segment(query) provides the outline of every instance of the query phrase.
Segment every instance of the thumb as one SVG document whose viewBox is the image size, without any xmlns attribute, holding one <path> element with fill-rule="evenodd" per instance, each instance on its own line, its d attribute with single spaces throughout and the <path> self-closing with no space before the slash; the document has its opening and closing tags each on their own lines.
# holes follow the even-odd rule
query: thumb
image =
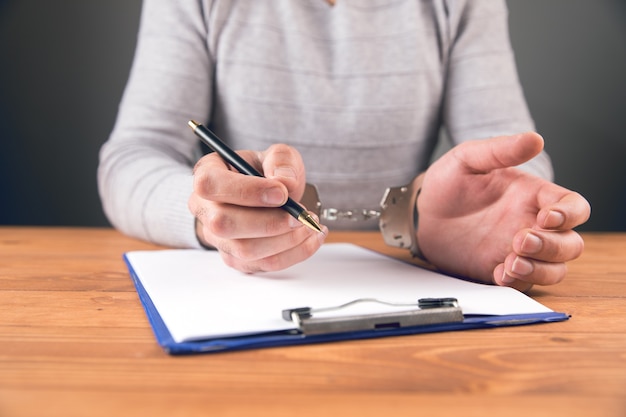
<svg viewBox="0 0 626 417">
<path fill-rule="evenodd" d="M 497 169 L 517 166 L 531 159 L 537 155 L 542 151 L 544 143 L 543 138 L 538 134 L 534 132 L 529 132 L 516 135 L 495 137 L 489 139 L 466 142 L 455 148 L 456 156 L 459 160 L 467 169 L 473 173 L 487 173 L 493 170 Z"/>
<path fill-rule="evenodd" d="M 306 181 L 305 171 L 303 161 L 298 151 L 294 148 L 284 144 L 274 144 L 262 153 L 262 159 L 263 169 L 266 177 L 280 182 L 287 188 L 289 195 L 298 200 L 303 194 Z"/>
</svg>

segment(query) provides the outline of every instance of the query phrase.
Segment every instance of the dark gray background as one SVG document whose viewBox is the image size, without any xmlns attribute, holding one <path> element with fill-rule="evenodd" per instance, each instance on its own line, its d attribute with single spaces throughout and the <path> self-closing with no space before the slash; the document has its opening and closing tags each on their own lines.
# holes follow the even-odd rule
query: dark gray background
<svg viewBox="0 0 626 417">
<path fill-rule="evenodd" d="M 0 224 L 100 226 L 109 225 L 101 210 L 96 184 L 97 152 L 111 130 L 132 59 L 141 4 L 140 0 L 110 0 L 98 2 L 79 0 L 0 0 Z M 624 102 L 626 98 L 626 2 L 622 0 L 509 0 L 511 32 L 521 78 L 532 113 L 555 165 L 557 183 L 580 192 L 590 200 L 593 208 L 592 219 L 580 230 L 626 230 L 626 151 Z"/>
</svg>

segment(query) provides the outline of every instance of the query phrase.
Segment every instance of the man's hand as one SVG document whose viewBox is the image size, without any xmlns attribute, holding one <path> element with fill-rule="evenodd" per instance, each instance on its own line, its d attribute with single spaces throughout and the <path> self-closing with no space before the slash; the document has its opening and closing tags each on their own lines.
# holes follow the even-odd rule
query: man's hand
<svg viewBox="0 0 626 417">
<path fill-rule="evenodd" d="M 418 239 L 423 255 L 442 271 L 486 282 L 528 290 L 533 284 L 548 285 L 560 282 L 566 274 L 566 262 L 577 258 L 582 252 L 584 244 L 581 236 L 572 229 L 588 220 L 591 206 L 581 195 L 515 168 L 538 154 L 543 149 L 543 139 L 537 133 L 526 133 L 520 135 L 468 142 L 455 147 L 433 164 L 426 172 L 417 205 L 419 214 Z"/>
<path fill-rule="evenodd" d="M 277 208 L 283 205 L 289 196 L 298 201 L 302 196 L 305 186 L 305 172 L 302 160 L 297 150 L 285 145 L 274 145 L 263 152 L 244 151 L 239 154 L 267 178 L 243 175 L 232 169 L 216 154 L 208 154 L 198 162 L 194 170 L 194 189 L 189 201 L 189 207 L 197 220 L 197 236 L 204 245 L 216 248 L 221 254 L 226 264 L 244 272 L 271 271 L 283 269 L 306 259 L 319 249 L 327 233 L 327 228 L 323 227 L 324 233 L 317 233 L 304 226 L 285 211 Z"/>
</svg>

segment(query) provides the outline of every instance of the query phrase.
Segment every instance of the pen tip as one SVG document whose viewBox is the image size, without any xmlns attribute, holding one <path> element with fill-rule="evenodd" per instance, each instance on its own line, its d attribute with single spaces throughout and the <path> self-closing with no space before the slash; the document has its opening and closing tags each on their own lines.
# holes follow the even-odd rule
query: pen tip
<svg viewBox="0 0 626 417">
<path fill-rule="evenodd" d="M 306 226 L 315 231 L 322 233 L 324 233 L 319 223 L 314 219 L 312 215 L 305 210 L 298 216 L 298 220 Z"/>
<path fill-rule="evenodd" d="M 197 122 L 193 120 L 190 120 L 188 123 L 189 127 L 190 127 L 195 130 L 200 124 Z"/>
</svg>

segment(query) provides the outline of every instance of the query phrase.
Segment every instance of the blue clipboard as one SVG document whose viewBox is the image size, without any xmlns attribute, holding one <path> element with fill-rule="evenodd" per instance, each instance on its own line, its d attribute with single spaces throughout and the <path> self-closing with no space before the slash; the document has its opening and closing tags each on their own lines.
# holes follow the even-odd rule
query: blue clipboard
<svg viewBox="0 0 626 417">
<path fill-rule="evenodd" d="M 202 353 L 211 353 L 240 350 L 319 343 L 416 334 L 502 327 L 511 326 L 556 322 L 568 320 L 569 315 L 557 312 L 546 312 L 530 314 L 508 315 L 463 315 L 460 320 L 456 321 L 408 326 L 385 326 L 374 329 L 325 333 L 319 334 L 305 334 L 299 330 L 273 331 L 230 337 L 221 337 L 181 342 L 177 342 L 173 337 L 141 281 L 128 257 L 123 256 L 158 343 L 168 353 L 174 355 Z"/>
</svg>

